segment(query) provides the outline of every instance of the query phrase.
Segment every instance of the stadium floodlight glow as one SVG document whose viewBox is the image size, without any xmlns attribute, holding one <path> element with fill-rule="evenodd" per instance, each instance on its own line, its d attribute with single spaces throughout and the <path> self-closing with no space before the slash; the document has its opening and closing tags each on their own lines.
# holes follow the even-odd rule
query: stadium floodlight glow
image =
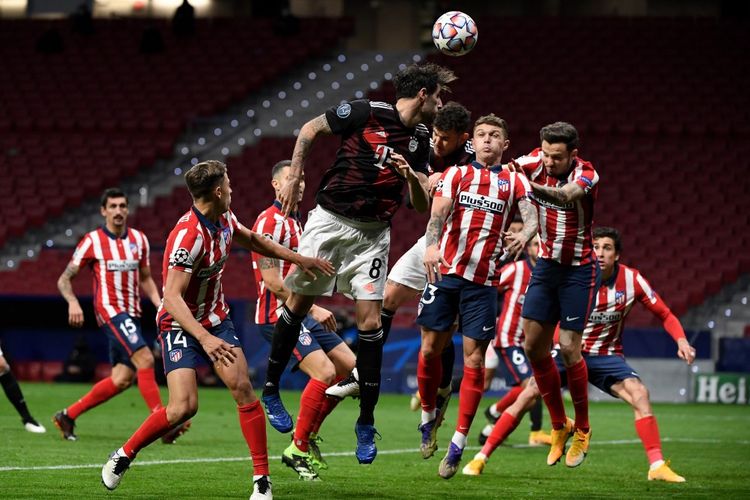
<svg viewBox="0 0 750 500">
<path fill-rule="evenodd" d="M 233 119 L 232 121 L 231 119 L 230 125 L 233 129 L 234 128 L 238 127 L 239 123 L 237 119 Z"/>
<path fill-rule="evenodd" d="M 46 246 L 49 248 L 52 248 L 54 245 L 54 241 L 52 239 L 48 239 L 46 242 Z"/>
<path fill-rule="evenodd" d="M 71 228 L 67 228 L 65 231 L 65 235 L 68 237 L 72 236 L 73 232 Z"/>
<path fill-rule="evenodd" d="M 176 167 L 174 170 L 174 175 L 178 176 L 182 174 L 182 169 L 180 167 Z"/>
<path fill-rule="evenodd" d="M 246 116 L 249 118 L 250 118 L 254 117 L 255 113 L 256 112 L 252 109 L 248 109 L 246 112 Z"/>
<path fill-rule="evenodd" d="M 332 66 L 330 64 L 326 63 L 322 66 L 322 68 L 325 72 L 329 72 L 332 68 Z"/>
<path fill-rule="evenodd" d="M 365 72 L 369 70 L 369 65 L 365 63 L 362 63 L 360 67 L 361 71 Z"/>
<path fill-rule="evenodd" d="M 364 94 L 361 90 L 357 90 L 355 93 L 355 96 L 357 99 L 361 99 L 364 95 Z"/>
<path fill-rule="evenodd" d="M 342 63 L 346 61 L 346 56 L 344 54 L 340 54 L 337 58 L 338 62 Z"/>
<path fill-rule="evenodd" d="M 388 72 L 387 71 L 384 75 L 384 79 L 390 81 L 393 77 L 392 73 Z"/>
<path fill-rule="evenodd" d="M 15 264 L 13 260 L 8 260 L 6 263 L 7 267 L 9 268 L 13 268 Z"/>
<path fill-rule="evenodd" d="M 219 136 L 222 134 L 222 129 L 217 127 L 217 128 L 214 129 L 214 135 L 218 137 Z"/>
<path fill-rule="evenodd" d="M 224 146 L 221 150 L 221 154 L 225 156 L 229 154 L 230 151 L 229 148 L 225 147 Z"/>
<path fill-rule="evenodd" d="M 28 249 L 26 253 L 27 257 L 32 258 L 35 254 L 34 250 L 32 249 Z"/>
<path fill-rule="evenodd" d="M 317 93 L 316 91 L 316 96 L 318 99 L 322 99 L 326 96 L 325 95 L 324 91 L 320 90 Z"/>
<path fill-rule="evenodd" d="M 243 137 L 239 137 L 237 141 L 238 145 L 243 146 L 244 146 L 246 142 L 244 138 Z"/>
<path fill-rule="evenodd" d="M 679 391 L 679 395 L 681 396 L 685 396 L 686 392 L 687 392 L 685 388 L 680 388 Z"/>
<path fill-rule="evenodd" d="M 741 299 L 741 303 L 744 305 L 747 305 L 748 301 L 748 300 L 747 296 L 743 296 Z"/>
<path fill-rule="evenodd" d="M 398 69 L 402 71 L 406 69 L 407 65 L 403 63 L 401 63 L 400 65 L 399 63 Z"/>
<path fill-rule="evenodd" d="M 421 55 L 417 54 L 414 54 L 412 58 L 412 60 L 416 63 L 420 62 L 422 59 Z"/>
<path fill-rule="evenodd" d="M 307 108 L 309 105 L 309 101 L 307 99 L 303 99 L 300 103 L 300 104 L 302 108 Z"/>
<path fill-rule="evenodd" d="M 691 368 L 692 373 L 698 373 L 700 370 L 698 365 L 693 365 Z"/>
<path fill-rule="evenodd" d="M 384 58 L 382 54 L 376 54 L 374 58 L 376 62 L 382 62 Z"/>
<path fill-rule="evenodd" d="M 293 85 L 293 89 L 296 90 L 300 90 L 302 88 L 302 84 L 298 81 L 295 81 Z"/>
<path fill-rule="evenodd" d="M 296 138 L 299 135 L 300 131 L 300 129 L 294 129 L 293 134 Z"/>
<path fill-rule="evenodd" d="M 349 80 L 350 81 L 354 79 L 354 74 L 351 72 L 347 72 L 345 76 L 347 80 Z"/>
<path fill-rule="evenodd" d="M 278 124 L 278 123 L 277 119 L 274 118 L 269 121 L 269 125 L 272 127 L 276 127 Z"/>
<path fill-rule="evenodd" d="M 378 88 L 379 84 L 377 81 L 372 81 L 369 86 L 370 88 L 374 90 Z"/>
<path fill-rule="evenodd" d="M 308 75 L 308 79 L 310 80 L 314 80 L 318 77 L 317 76 L 315 72 L 310 72 Z"/>
<path fill-rule="evenodd" d="M 206 143 L 206 139 L 203 137 L 199 137 L 197 140 L 197 144 L 201 146 L 205 145 Z"/>
<path fill-rule="evenodd" d="M 197 157 L 193 157 L 190 162 L 191 162 L 191 165 L 195 165 L 199 163 L 199 161 Z"/>
<path fill-rule="evenodd" d="M 262 135 L 262 130 L 259 128 L 257 128 L 253 130 L 253 132 L 254 136 L 259 137 Z"/>
<path fill-rule="evenodd" d="M 340 88 L 340 84 L 337 82 L 335 81 L 331 83 L 331 88 L 334 90 L 338 90 Z"/>
<path fill-rule="evenodd" d="M 181 154 L 185 155 L 189 154 L 190 151 L 188 147 L 187 146 L 183 146 L 180 150 Z"/>
<path fill-rule="evenodd" d="M 294 113 L 292 109 L 287 109 L 285 112 L 285 116 L 289 118 L 293 116 Z"/>
<path fill-rule="evenodd" d="M 286 98 L 287 95 L 285 91 L 284 92 L 283 90 L 278 92 L 277 97 L 282 100 Z"/>
<path fill-rule="evenodd" d="M 262 103 L 262 107 L 267 109 L 268 108 L 270 107 L 271 103 L 270 101 L 266 99 Z"/>
<path fill-rule="evenodd" d="M 731 317 L 732 313 L 731 308 L 727 308 L 724 313 L 725 316 L 727 317 Z"/>
<path fill-rule="evenodd" d="M 711 321 L 708 321 L 707 326 L 708 328 L 713 329 L 715 326 L 715 322 L 713 320 L 709 320 Z"/>
</svg>

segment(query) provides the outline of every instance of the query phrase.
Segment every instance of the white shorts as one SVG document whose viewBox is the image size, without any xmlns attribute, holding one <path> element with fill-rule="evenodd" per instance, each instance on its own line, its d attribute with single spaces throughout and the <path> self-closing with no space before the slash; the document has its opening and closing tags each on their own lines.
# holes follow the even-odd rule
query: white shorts
<svg viewBox="0 0 750 500">
<path fill-rule="evenodd" d="M 493 342 L 490 342 L 490 345 L 488 345 L 485 357 L 485 369 L 496 369 L 499 365 L 499 358 L 493 346 Z"/>
<path fill-rule="evenodd" d="M 291 290 L 298 294 L 312 296 L 331 295 L 334 289 L 357 300 L 382 300 L 386 281 L 390 243 L 390 229 L 387 224 L 380 222 L 359 222 L 327 211 L 317 205 L 310 213 L 304 230 L 301 236 L 298 251 L 301 255 L 327 259 L 332 263 L 337 273 L 329 278 L 316 271 L 317 279 L 313 279 L 295 266 L 283 282 Z"/>
<path fill-rule="evenodd" d="M 388 276 L 389 280 L 400 284 L 418 291 L 422 291 L 425 287 L 427 281 L 423 261 L 426 248 L 426 239 L 423 235 L 409 250 L 400 257 L 391 270 Z"/>
</svg>

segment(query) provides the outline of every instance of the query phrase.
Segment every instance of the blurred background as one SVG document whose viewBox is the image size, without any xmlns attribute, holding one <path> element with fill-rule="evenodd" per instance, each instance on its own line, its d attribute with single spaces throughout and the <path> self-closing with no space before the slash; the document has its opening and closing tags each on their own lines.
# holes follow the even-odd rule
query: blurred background
<svg viewBox="0 0 750 500">
<path fill-rule="evenodd" d="M 89 271 L 83 269 L 75 283 L 87 320 L 82 331 L 67 327 L 67 308 L 55 285 L 81 236 L 102 223 L 98 198 L 104 187 L 120 186 L 130 195 L 130 225 L 144 231 L 151 241 L 153 274 L 159 285 L 165 237 L 191 202 L 181 176 L 190 165 L 209 158 L 227 162 L 234 187 L 233 210 L 248 226 L 274 199 L 269 177 L 272 164 L 291 156 L 296 135 L 304 122 L 342 101 L 358 98 L 393 101 L 392 76 L 407 64 L 431 60 L 450 67 L 459 77 L 449 98 L 468 106 L 474 117 L 493 112 L 509 121 L 511 145 L 507 158 L 519 156 L 537 146 L 539 127 L 561 119 L 576 124 L 582 137 L 581 156 L 593 163 L 602 177 L 595 223 L 617 227 L 623 234 L 622 262 L 639 269 L 682 321 L 700 359 L 690 370 L 676 357 L 674 343 L 645 308 L 634 306 L 624 335 L 626 355 L 648 383 L 654 400 L 747 403 L 740 381 L 750 369 L 750 225 L 750 180 L 744 148 L 750 138 L 750 9 L 748 2 L 708 0 L 592 0 L 438 1 L 374 0 L 249 1 L 183 0 L 0 0 L 0 342 L 19 379 L 50 381 L 69 376 L 71 363 L 85 367 L 81 380 L 99 379 L 109 374 L 106 339 L 95 327 Z M 255 290 L 248 253 L 236 250 L 227 266 L 223 284 L 254 375 L 262 380 L 268 348 L 253 325 Z M 413 391 L 418 339 L 416 302 L 400 310 L 386 348 L 383 388 L 388 391 Z M 467 56 L 451 59 L 436 52 L 430 35 L 433 22 L 441 13 L 455 8 L 470 14 L 480 28 L 478 46 Z M 423 233 L 427 218 L 403 207 L 393 221 L 391 264 Z M 316 143 L 306 168 L 308 189 L 302 211 L 310 210 L 320 176 L 333 160 L 338 140 L 331 138 Z M 322 302 L 337 312 L 344 337 L 355 343 L 351 301 L 337 297 Z M 154 307 L 144 302 L 145 337 L 155 339 Z M 298 387 L 302 379 L 285 376 L 285 383 Z M 495 379 L 492 391 L 503 392 L 503 380 Z M 208 366 L 203 380 L 214 383 Z"/>
</svg>

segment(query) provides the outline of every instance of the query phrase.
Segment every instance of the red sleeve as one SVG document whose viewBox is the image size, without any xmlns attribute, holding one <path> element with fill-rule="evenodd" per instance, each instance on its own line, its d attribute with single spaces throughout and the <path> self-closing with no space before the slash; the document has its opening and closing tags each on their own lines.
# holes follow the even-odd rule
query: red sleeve
<svg viewBox="0 0 750 500">
<path fill-rule="evenodd" d="M 525 176 L 514 173 L 515 178 L 515 187 L 514 198 L 516 201 L 521 200 L 528 198 L 531 198 L 532 190 L 530 184 L 528 180 Z"/>
<path fill-rule="evenodd" d="M 586 162 L 581 162 L 580 168 L 575 168 L 574 181 L 583 189 L 585 193 L 589 193 L 598 182 L 599 176 L 590 163 Z"/>
<path fill-rule="evenodd" d="M 93 241 L 88 233 L 79 243 L 76 248 L 70 262 L 80 268 L 87 266 L 95 259 L 93 248 Z"/>
<path fill-rule="evenodd" d="M 176 234 L 171 235 L 166 250 L 169 255 L 169 265 L 168 269 L 174 269 L 188 273 L 192 273 L 193 267 L 202 257 L 204 252 L 203 247 L 203 238 L 201 233 L 195 228 L 191 228 L 183 227 L 176 231 Z"/>
<path fill-rule="evenodd" d="M 460 186 L 460 182 L 462 177 L 461 171 L 459 167 L 450 167 L 444 171 L 439 181 L 438 182 L 434 196 L 436 198 L 440 197 L 454 199 Z"/>
<path fill-rule="evenodd" d="M 669 335 L 676 341 L 685 337 L 684 331 L 679 321 L 661 298 L 651 287 L 647 280 L 641 275 L 637 273 L 635 281 L 636 298 L 643 304 L 656 316 L 662 320 L 663 326 Z"/>
</svg>

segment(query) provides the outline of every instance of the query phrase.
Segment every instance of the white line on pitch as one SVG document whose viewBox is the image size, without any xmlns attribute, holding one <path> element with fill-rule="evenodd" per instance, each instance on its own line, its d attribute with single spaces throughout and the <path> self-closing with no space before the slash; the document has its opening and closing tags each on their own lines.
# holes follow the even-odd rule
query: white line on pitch
<svg viewBox="0 0 750 500">
<path fill-rule="evenodd" d="M 162 465 L 192 463 L 215 463 L 249 461 L 250 456 L 240 457 L 193 458 L 162 460 L 148 460 L 136 461 L 131 465 L 136 466 Z M 18 466 L 8 466 L 0 467 L 0 472 L 53 470 L 96 469 L 102 467 L 104 463 L 94 464 L 60 465 L 22 467 Z M 718 444 L 727 443 L 746 445 L 750 444 L 750 440 L 743 440 L 731 441 L 716 439 L 686 438 L 674 438 L 664 437 L 662 442 L 681 443 Z M 593 445 L 613 445 L 640 444 L 640 439 L 593 441 Z M 408 449 L 377 450 L 379 455 L 386 455 L 412 453 L 417 454 L 419 449 Z M 355 452 L 334 452 L 324 453 L 328 457 L 342 457 L 353 456 Z M 515 448 L 529 448 L 532 446 L 525 444 L 516 444 L 508 447 Z M 467 446 L 465 450 L 480 450 L 479 446 Z M 280 460 L 282 456 L 270 456 L 268 460 Z"/>
</svg>

